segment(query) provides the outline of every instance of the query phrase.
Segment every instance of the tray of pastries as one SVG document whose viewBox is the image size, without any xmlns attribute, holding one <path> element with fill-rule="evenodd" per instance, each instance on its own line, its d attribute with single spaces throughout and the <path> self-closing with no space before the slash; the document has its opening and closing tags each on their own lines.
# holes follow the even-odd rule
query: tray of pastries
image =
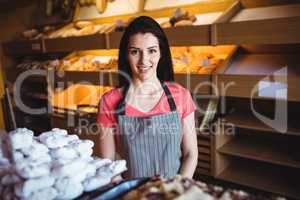
<svg viewBox="0 0 300 200">
<path fill-rule="evenodd" d="M 220 186 L 212 185 L 202 182 L 176 175 L 175 177 L 164 179 L 166 178 L 153 178 L 144 184 L 131 191 L 120 199 L 125 200 L 139 199 L 146 200 L 172 200 L 191 200 L 189 199 L 198 200 L 272 200 L 282 200 L 286 198 L 280 197 L 276 197 L 257 195 L 252 194 L 245 191 L 232 189 L 226 189 Z"/>
<path fill-rule="evenodd" d="M 49 131 L 41 133 L 39 136 L 35 136 L 33 131 L 26 128 L 19 128 L 6 134 L 1 134 L 0 141 L 0 145 L 1 149 L 0 154 L 0 193 L 1 199 L 8 200 L 35 200 L 74 199 L 87 194 L 93 191 L 110 185 L 113 178 L 119 175 L 127 169 L 125 160 L 119 160 L 113 161 L 93 156 L 93 149 L 94 143 L 90 140 L 82 140 L 76 135 L 69 134 L 66 130 L 55 128 Z"/>
</svg>

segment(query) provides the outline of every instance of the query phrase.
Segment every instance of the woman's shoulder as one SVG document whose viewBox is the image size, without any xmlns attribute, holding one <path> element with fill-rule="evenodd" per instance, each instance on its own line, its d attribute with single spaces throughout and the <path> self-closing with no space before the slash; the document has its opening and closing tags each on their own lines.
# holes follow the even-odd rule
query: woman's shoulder
<svg viewBox="0 0 300 200">
<path fill-rule="evenodd" d="M 105 104 L 109 105 L 109 107 L 115 107 L 118 102 L 119 102 L 122 97 L 122 95 L 121 88 L 113 88 L 112 90 L 108 91 L 102 95 L 101 99 L 101 103 L 102 102 Z"/>
<path fill-rule="evenodd" d="M 176 82 L 166 82 L 166 84 L 168 87 L 171 93 L 186 93 L 190 91 L 184 87 L 180 84 Z"/>
<path fill-rule="evenodd" d="M 107 98 L 109 99 L 118 97 L 122 97 L 120 96 L 122 95 L 121 88 L 114 88 L 104 93 L 102 97 L 103 98 L 107 99 Z"/>
</svg>

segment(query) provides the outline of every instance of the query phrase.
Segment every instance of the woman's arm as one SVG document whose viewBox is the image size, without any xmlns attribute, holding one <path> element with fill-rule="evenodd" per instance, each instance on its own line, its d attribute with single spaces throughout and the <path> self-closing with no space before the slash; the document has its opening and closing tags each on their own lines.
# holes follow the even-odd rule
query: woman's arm
<svg viewBox="0 0 300 200">
<path fill-rule="evenodd" d="M 198 160 L 198 152 L 197 141 L 197 137 L 195 129 L 195 123 L 194 112 L 193 112 L 183 119 L 183 128 L 182 126 L 183 132 L 182 144 L 183 152 L 183 159 L 180 170 L 180 174 L 185 177 L 192 178 L 196 168 Z"/>
<path fill-rule="evenodd" d="M 100 152 L 100 157 L 103 158 L 108 158 L 112 160 L 115 160 L 116 147 L 114 139 L 113 128 L 109 128 L 103 127 L 100 125 L 100 135 L 99 140 L 100 140 L 99 144 Z"/>
</svg>

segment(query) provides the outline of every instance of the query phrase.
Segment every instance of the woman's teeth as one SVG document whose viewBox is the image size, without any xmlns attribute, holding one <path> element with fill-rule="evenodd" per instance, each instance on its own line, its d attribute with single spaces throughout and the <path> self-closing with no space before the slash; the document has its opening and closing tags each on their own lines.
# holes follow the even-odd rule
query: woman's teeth
<svg viewBox="0 0 300 200">
<path fill-rule="evenodd" d="M 140 66 L 138 67 L 139 71 L 143 72 L 148 70 L 148 68 L 149 70 L 151 66 Z"/>
</svg>

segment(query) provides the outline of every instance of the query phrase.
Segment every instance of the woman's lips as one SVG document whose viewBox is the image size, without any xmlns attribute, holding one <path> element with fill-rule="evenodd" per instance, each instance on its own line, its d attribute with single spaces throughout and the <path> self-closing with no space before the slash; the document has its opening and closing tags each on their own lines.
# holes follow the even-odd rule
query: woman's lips
<svg viewBox="0 0 300 200">
<path fill-rule="evenodd" d="M 138 66 L 138 68 L 139 72 L 144 73 L 148 71 L 152 66 Z"/>
</svg>

